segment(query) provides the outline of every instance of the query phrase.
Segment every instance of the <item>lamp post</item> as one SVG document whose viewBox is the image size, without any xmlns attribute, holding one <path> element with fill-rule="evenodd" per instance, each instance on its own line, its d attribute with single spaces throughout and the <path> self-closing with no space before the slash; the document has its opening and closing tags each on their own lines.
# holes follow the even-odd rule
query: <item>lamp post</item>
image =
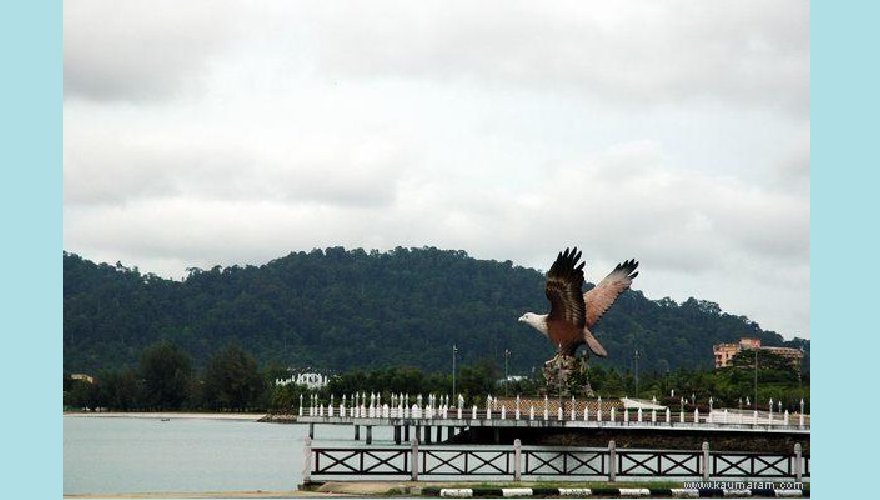
<svg viewBox="0 0 880 500">
<path fill-rule="evenodd" d="M 668 383 L 669 373 L 669 369 L 667 368 L 665 372 L 664 392 L 665 394 L 668 390 Z"/>
<path fill-rule="evenodd" d="M 456 368 L 457 346 L 453 343 L 452 350 L 452 390 L 454 399 L 456 394 L 455 382 Z"/>
<path fill-rule="evenodd" d="M 558 401 L 561 407 L 562 397 L 562 389 L 563 385 L 562 380 L 562 346 L 561 342 L 558 346 L 557 365 L 557 373 L 558 395 Z"/>
<path fill-rule="evenodd" d="M 638 366 L 639 352 L 636 348 L 634 353 L 635 369 L 635 377 L 636 395 L 636 399 L 640 398 L 639 397 L 639 373 Z"/>
<path fill-rule="evenodd" d="M 755 405 L 754 409 L 757 410 L 758 394 L 758 349 L 754 347 L 755 355 L 755 367 L 754 380 L 755 392 L 754 405 Z"/>
<path fill-rule="evenodd" d="M 507 348 L 504 353 L 505 357 L 505 396 L 509 396 L 509 370 L 508 372 L 509 358 L 512 352 Z"/>
</svg>

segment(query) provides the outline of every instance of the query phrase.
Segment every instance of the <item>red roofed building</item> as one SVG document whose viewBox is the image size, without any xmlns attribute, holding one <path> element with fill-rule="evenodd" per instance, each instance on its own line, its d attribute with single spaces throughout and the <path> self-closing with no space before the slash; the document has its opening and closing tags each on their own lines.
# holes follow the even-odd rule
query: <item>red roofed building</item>
<svg viewBox="0 0 880 500">
<path fill-rule="evenodd" d="M 800 349 L 785 347 L 761 346 L 760 339 L 749 337 L 742 337 L 738 343 L 720 344 L 713 346 L 714 355 L 716 368 L 726 367 L 731 365 L 731 361 L 733 357 L 744 349 L 758 349 L 778 355 L 789 359 L 792 365 L 799 368 L 804 354 Z"/>
</svg>

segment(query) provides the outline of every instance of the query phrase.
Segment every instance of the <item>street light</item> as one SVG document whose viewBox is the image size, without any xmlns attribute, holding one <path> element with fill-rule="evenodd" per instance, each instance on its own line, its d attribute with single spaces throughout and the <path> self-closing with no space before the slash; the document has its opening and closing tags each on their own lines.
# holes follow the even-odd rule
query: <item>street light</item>
<svg viewBox="0 0 880 500">
<path fill-rule="evenodd" d="M 754 405 L 755 405 L 754 409 L 757 410 L 758 394 L 758 348 L 753 348 L 755 352 L 755 369 L 754 380 L 755 392 Z M 772 412 L 772 407 L 771 410 Z"/>
<path fill-rule="evenodd" d="M 509 396 L 509 374 L 508 370 L 509 358 L 512 352 L 507 348 L 504 353 L 505 357 L 505 396 Z"/>
<path fill-rule="evenodd" d="M 640 398 L 639 375 L 639 362 L 640 354 L 638 348 L 635 351 L 635 372 L 636 398 Z"/>
<path fill-rule="evenodd" d="M 664 394 L 669 390 L 668 386 L 669 370 L 667 367 L 665 374 L 664 390 Z"/>
<path fill-rule="evenodd" d="M 562 345 L 560 342 L 558 346 L 557 365 L 557 372 L 558 394 L 558 399 L 561 407 L 563 382 L 562 381 Z"/>
<path fill-rule="evenodd" d="M 455 366 L 457 354 L 457 346 L 453 343 L 452 350 L 452 391 L 454 400 L 456 397 L 455 378 L 456 372 L 456 366 Z"/>
</svg>

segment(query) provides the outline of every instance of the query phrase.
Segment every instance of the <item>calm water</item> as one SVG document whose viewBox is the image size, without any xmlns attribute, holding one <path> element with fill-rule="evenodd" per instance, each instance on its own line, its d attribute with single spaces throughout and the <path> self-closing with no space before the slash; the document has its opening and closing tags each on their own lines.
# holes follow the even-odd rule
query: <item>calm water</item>
<svg viewBox="0 0 880 500">
<path fill-rule="evenodd" d="M 200 419 L 173 419 L 165 422 L 159 419 L 64 416 L 64 457 L 64 494 L 160 491 L 275 490 L 294 489 L 301 480 L 304 461 L 303 442 L 308 426 Z M 350 427 L 336 429 L 324 427 L 320 429 L 327 439 L 349 437 Z"/>
<path fill-rule="evenodd" d="M 288 425 L 243 421 L 177 418 L 166 421 L 154 418 L 97 417 L 66 415 L 64 419 L 63 465 L 64 469 L 64 494 L 91 493 L 128 493 L 152 491 L 178 491 L 292 490 L 301 482 L 304 463 L 303 442 L 308 430 L 307 425 Z M 317 426 L 315 438 L 315 445 L 344 446 L 355 444 L 353 426 Z M 373 436 L 375 445 L 394 444 L 391 427 L 375 427 Z"/>
</svg>

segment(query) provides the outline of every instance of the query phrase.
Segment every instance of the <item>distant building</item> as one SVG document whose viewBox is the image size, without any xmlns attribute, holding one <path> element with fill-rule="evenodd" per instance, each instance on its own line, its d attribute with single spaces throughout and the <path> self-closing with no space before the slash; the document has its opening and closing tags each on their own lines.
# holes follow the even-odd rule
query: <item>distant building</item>
<svg viewBox="0 0 880 500">
<path fill-rule="evenodd" d="M 527 381 L 529 377 L 522 375 L 509 375 L 504 379 L 500 379 L 496 380 L 496 385 L 502 385 L 509 382 L 516 382 Z"/>
<path fill-rule="evenodd" d="M 311 390 L 320 389 L 326 386 L 329 380 L 329 377 L 316 373 L 301 373 L 286 379 L 276 379 L 276 386 L 285 386 L 292 383 L 298 385 L 304 386 Z"/>
<path fill-rule="evenodd" d="M 94 383 L 94 379 L 92 376 L 85 374 L 74 374 L 70 375 L 70 380 L 79 380 L 92 384 Z"/>
<path fill-rule="evenodd" d="M 757 349 L 768 352 L 787 358 L 794 367 L 799 368 L 804 354 L 802 350 L 794 348 L 784 347 L 761 346 L 760 339 L 749 337 L 742 337 L 738 343 L 734 343 L 714 345 L 713 349 L 715 361 L 715 367 L 720 368 L 730 366 L 733 357 L 744 349 Z"/>
</svg>

